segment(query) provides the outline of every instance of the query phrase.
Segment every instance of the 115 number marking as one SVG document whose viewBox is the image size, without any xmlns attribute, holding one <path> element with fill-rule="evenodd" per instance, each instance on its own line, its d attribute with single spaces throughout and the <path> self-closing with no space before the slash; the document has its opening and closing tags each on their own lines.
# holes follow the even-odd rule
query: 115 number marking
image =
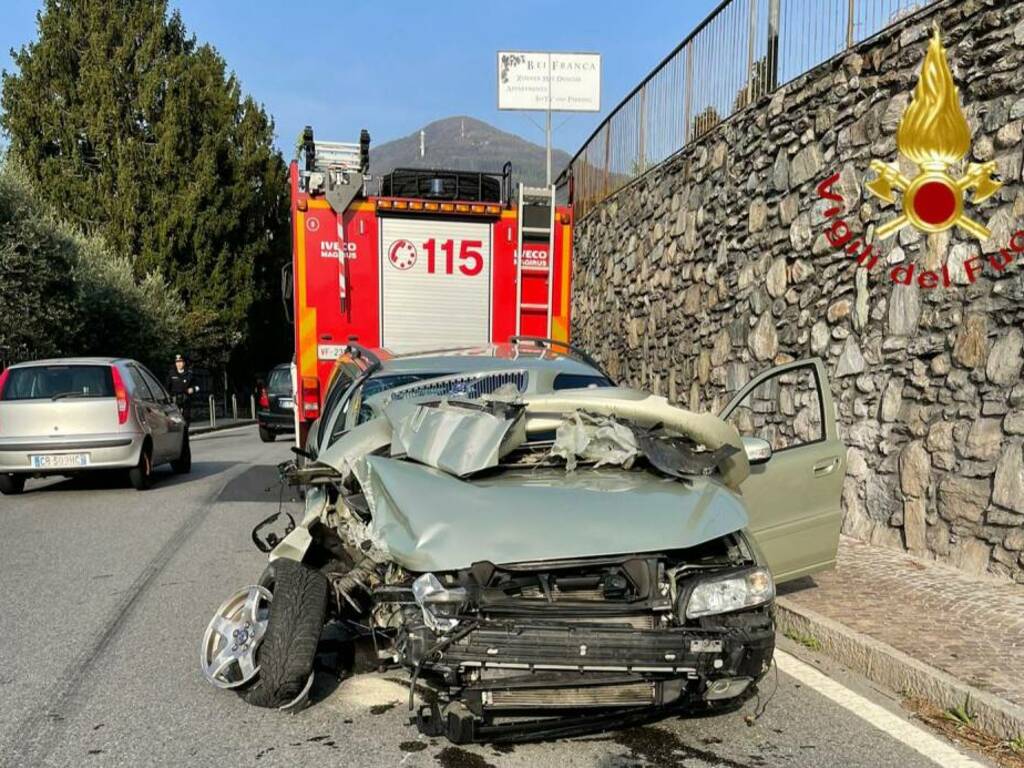
<svg viewBox="0 0 1024 768">
<path fill-rule="evenodd" d="M 481 249 L 483 245 L 482 241 L 474 240 L 463 240 L 459 242 L 458 255 L 458 270 L 465 276 L 475 276 L 481 272 L 484 264 Z M 456 257 L 455 240 L 449 239 L 439 243 L 439 248 L 444 257 L 444 274 L 450 275 L 454 273 Z M 421 244 L 427 255 L 427 272 L 432 275 L 438 272 L 437 265 L 438 243 L 432 238 Z"/>
</svg>

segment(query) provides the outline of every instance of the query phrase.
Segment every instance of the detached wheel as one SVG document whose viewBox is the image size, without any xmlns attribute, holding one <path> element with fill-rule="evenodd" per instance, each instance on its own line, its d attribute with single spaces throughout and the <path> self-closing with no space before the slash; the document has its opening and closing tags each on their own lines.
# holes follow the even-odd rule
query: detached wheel
<svg viewBox="0 0 1024 768">
<path fill-rule="evenodd" d="M 276 438 L 276 434 L 269 429 L 261 426 L 259 428 L 259 434 L 261 441 L 266 443 L 270 442 L 274 442 Z"/>
<path fill-rule="evenodd" d="M 322 573 L 293 560 L 281 559 L 269 564 L 258 584 L 271 593 L 266 631 L 256 652 L 255 662 L 259 672 L 252 684 L 240 690 L 240 694 L 249 704 L 269 708 L 292 708 L 302 704 L 312 683 L 314 658 L 325 620 L 328 595 L 328 582 Z"/>
<path fill-rule="evenodd" d="M 183 434 L 181 451 L 178 459 L 171 461 L 172 470 L 177 474 L 188 474 L 191 469 L 191 453 L 188 433 L 187 431 Z"/>
<path fill-rule="evenodd" d="M 136 490 L 141 491 L 148 489 L 152 484 L 152 465 L 151 450 L 148 446 L 144 446 L 140 454 L 139 462 L 137 466 L 129 470 L 129 479 L 132 485 Z"/>
<path fill-rule="evenodd" d="M 7 495 L 16 495 L 23 492 L 26 480 L 25 475 L 11 474 L 0 474 L 0 494 Z"/>
</svg>

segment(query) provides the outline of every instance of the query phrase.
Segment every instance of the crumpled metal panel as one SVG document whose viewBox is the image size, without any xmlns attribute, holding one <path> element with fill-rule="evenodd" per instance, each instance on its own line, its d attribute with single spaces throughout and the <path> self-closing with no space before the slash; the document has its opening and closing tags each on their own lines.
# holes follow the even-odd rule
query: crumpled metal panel
<svg viewBox="0 0 1024 768">
<path fill-rule="evenodd" d="M 616 465 L 628 470 L 639 453 L 636 436 L 632 430 L 610 417 L 593 417 L 578 411 L 568 415 L 556 431 L 555 438 L 549 452 L 553 456 L 558 456 L 565 460 L 567 471 L 575 471 L 578 460 L 593 462 L 594 466 Z"/>
<path fill-rule="evenodd" d="M 392 427 L 387 419 L 373 419 L 349 430 L 327 447 L 320 450 L 317 461 L 329 465 L 346 477 L 351 471 L 353 462 L 368 454 L 388 446 L 392 441 Z"/>
<path fill-rule="evenodd" d="M 722 460 L 720 467 L 722 481 L 733 490 L 738 490 L 751 471 L 740 436 L 734 426 L 710 413 L 696 413 L 672 406 L 665 398 L 622 387 L 582 390 L 567 390 L 546 394 L 524 394 L 529 419 L 528 430 L 555 429 L 569 412 L 582 411 L 595 415 L 610 416 L 635 426 L 650 428 L 658 423 L 666 430 L 686 437 L 710 451 L 715 451 L 724 445 L 731 445 L 738 450 Z"/>
<path fill-rule="evenodd" d="M 484 560 L 499 564 L 570 559 L 691 547 L 744 528 L 749 520 L 740 498 L 718 483 L 698 478 L 687 484 L 645 472 L 627 472 L 617 469 L 581 469 L 568 475 L 563 468 L 516 470 L 467 482 L 432 468 L 381 456 L 368 456 L 360 464 L 356 474 L 374 508 L 368 532 L 373 542 L 403 568 L 415 572 L 455 570 Z"/>
<path fill-rule="evenodd" d="M 397 399 L 384 410 L 393 430 L 391 456 L 403 456 L 459 477 L 463 477 L 497 465 L 502 456 L 524 443 L 526 438 L 523 406 L 504 403 L 482 403 L 444 400 L 438 403 L 418 403 Z"/>
</svg>

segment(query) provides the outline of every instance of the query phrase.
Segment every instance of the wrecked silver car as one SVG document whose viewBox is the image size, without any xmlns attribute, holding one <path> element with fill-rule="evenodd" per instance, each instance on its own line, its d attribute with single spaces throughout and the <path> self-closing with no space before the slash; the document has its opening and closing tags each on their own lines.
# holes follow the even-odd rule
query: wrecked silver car
<svg viewBox="0 0 1024 768">
<path fill-rule="evenodd" d="M 265 521 L 252 536 L 271 556 L 261 582 L 238 593 L 220 608 L 203 639 L 202 662 L 207 678 L 261 706 L 292 708 L 301 704 L 311 683 L 316 644 L 327 621 L 371 634 L 381 661 L 408 669 L 413 720 L 423 732 L 461 742 L 547 738 L 614 727 L 678 710 L 726 708 L 746 699 L 770 667 L 774 644 L 773 602 L 776 582 L 831 566 L 838 540 L 839 502 L 845 453 L 836 435 L 832 404 L 820 361 L 803 361 L 767 371 L 739 392 L 720 417 L 677 409 L 661 397 L 617 386 L 585 362 L 542 346 L 542 355 L 462 357 L 477 360 L 478 370 L 453 373 L 434 359 L 438 373 L 361 398 L 360 388 L 386 365 L 370 364 L 320 426 L 316 456 L 283 468 L 288 481 L 306 487 L 306 517 L 276 533 L 280 520 Z M 551 370 L 594 378 L 585 388 L 555 389 Z"/>
</svg>

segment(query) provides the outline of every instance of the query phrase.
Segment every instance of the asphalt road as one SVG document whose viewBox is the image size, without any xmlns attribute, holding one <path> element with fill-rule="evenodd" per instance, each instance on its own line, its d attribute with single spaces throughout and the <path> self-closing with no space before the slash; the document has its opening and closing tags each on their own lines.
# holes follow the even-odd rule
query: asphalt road
<svg viewBox="0 0 1024 768">
<path fill-rule="evenodd" d="M 35 766 L 441 766 L 445 768 L 484 768 L 488 766 L 657 766 L 749 768 L 768 766 L 918 766 L 987 764 L 978 756 L 962 757 L 906 719 L 894 697 L 788 643 L 776 690 L 754 723 L 745 722 L 758 704 L 752 701 L 738 714 L 696 719 L 672 718 L 652 725 L 574 740 L 512 747 L 456 747 L 441 739 L 425 739 L 406 723 L 406 689 L 398 672 L 356 674 L 339 682 L 321 674 L 315 690 L 316 703 L 296 716 L 250 708 L 232 693 L 208 686 L 198 670 L 198 644 L 211 613 L 231 592 L 255 580 L 266 561 L 248 539 L 252 526 L 275 510 L 280 499 L 273 466 L 288 455 L 285 442 L 264 446 L 250 427 L 193 438 L 193 474 L 177 478 L 164 468 L 154 489 L 138 494 L 119 478 L 31 481 L 22 497 L 0 499 L 0 766 Z M 765 699 L 776 686 L 764 684 Z"/>
</svg>

